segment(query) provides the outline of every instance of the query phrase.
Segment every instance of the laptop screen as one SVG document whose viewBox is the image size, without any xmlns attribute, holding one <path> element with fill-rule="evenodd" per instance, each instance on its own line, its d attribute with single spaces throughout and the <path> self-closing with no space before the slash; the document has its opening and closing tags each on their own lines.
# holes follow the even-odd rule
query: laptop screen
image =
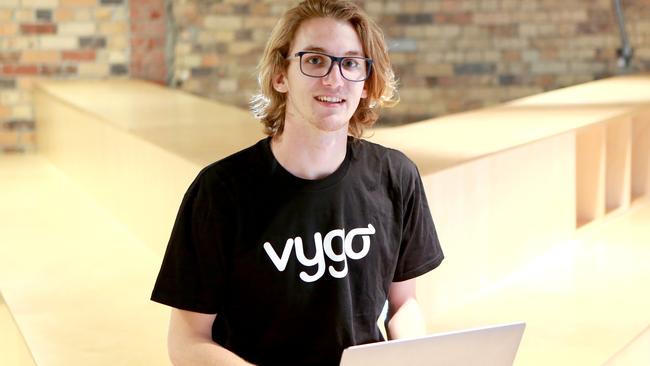
<svg viewBox="0 0 650 366">
<path fill-rule="evenodd" d="M 398 340 L 348 347 L 343 353 L 340 366 L 392 366 L 396 365 L 407 366 L 512 366 L 525 328 L 525 322 L 511 324 L 499 325 L 431 335 L 418 338 Z"/>
</svg>

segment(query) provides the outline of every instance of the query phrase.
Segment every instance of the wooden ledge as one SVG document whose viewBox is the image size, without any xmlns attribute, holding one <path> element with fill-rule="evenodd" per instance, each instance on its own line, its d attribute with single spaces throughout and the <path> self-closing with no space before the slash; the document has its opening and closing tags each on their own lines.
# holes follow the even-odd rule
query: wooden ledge
<svg viewBox="0 0 650 366">
<path fill-rule="evenodd" d="M 36 365 L 28 348 L 20 331 L 13 318 L 9 308 L 0 292 L 0 339 L 3 339 L 0 343 L 0 364 L 4 365 L 19 366 L 34 366 Z"/>
</svg>

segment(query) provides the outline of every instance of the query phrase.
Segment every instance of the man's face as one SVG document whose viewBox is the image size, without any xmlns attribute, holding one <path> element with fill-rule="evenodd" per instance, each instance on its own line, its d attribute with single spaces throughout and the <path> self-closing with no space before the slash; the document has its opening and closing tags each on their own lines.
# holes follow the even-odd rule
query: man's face
<svg viewBox="0 0 650 366">
<path fill-rule="evenodd" d="M 306 123 L 310 126 L 320 130 L 330 132 L 348 128 L 349 121 L 356 110 L 361 98 L 366 98 L 365 82 L 355 82 L 344 79 L 341 74 L 338 63 L 334 63 L 330 72 L 327 76 L 320 78 L 314 78 L 303 75 L 300 69 L 300 57 L 292 58 L 285 75 L 277 75 L 274 79 L 274 86 L 277 91 L 287 93 L 286 119 L 292 123 Z M 354 28 L 349 23 L 328 18 L 314 18 L 303 22 L 297 30 L 289 55 L 292 56 L 301 51 L 316 51 L 335 56 L 364 56 L 361 42 Z"/>
</svg>

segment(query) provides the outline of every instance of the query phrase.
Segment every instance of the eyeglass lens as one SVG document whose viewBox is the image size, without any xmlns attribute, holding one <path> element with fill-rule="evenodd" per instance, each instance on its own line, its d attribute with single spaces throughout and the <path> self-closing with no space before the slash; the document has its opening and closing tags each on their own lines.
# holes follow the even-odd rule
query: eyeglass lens
<svg viewBox="0 0 650 366">
<path fill-rule="evenodd" d="M 305 75 L 313 77 L 324 77 L 330 70 L 332 62 L 331 58 L 325 55 L 317 53 L 304 53 L 301 58 L 301 70 Z M 351 81 L 361 81 L 367 78 L 369 66 L 367 60 L 361 57 L 348 57 L 341 60 L 339 69 L 344 78 Z"/>
</svg>

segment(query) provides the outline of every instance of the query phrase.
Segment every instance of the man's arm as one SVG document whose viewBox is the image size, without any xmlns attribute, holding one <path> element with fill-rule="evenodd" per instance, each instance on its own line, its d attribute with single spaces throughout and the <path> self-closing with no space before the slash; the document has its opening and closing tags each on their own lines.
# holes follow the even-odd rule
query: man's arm
<svg viewBox="0 0 650 366">
<path fill-rule="evenodd" d="M 388 299 L 389 306 L 386 327 L 389 339 L 409 338 L 422 336 L 426 334 L 426 330 L 424 320 L 418 303 L 416 299 L 416 284 L 415 279 L 392 283 L 389 290 Z"/>
<path fill-rule="evenodd" d="M 219 345 L 212 340 L 212 325 L 215 319 L 216 315 L 204 314 L 172 308 L 168 336 L 168 350 L 170 359 L 173 365 L 177 366 L 190 365 L 217 365 L 226 366 L 251 365 L 233 353 Z"/>
</svg>

